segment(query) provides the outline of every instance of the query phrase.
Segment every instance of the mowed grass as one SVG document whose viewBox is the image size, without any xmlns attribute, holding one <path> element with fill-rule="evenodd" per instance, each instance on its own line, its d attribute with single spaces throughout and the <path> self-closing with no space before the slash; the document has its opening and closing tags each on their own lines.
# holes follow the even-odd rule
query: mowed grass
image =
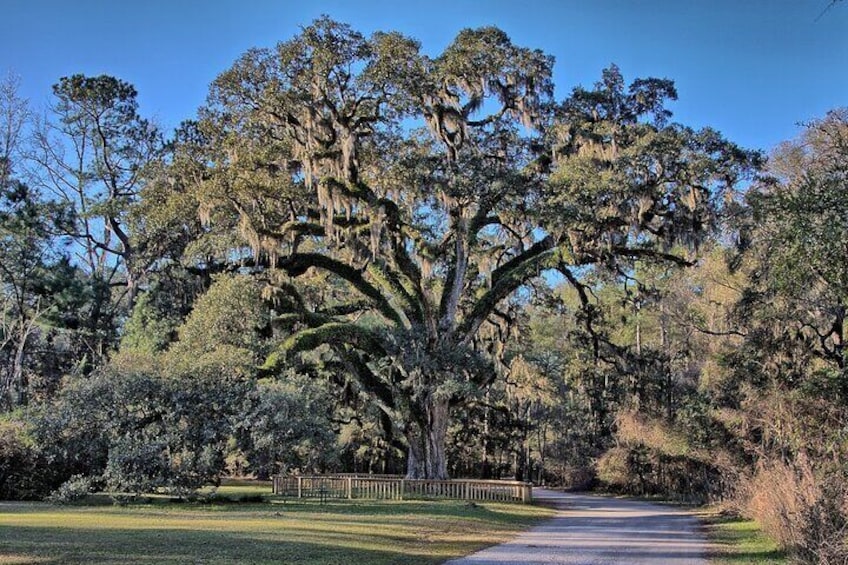
<svg viewBox="0 0 848 565">
<path fill-rule="evenodd" d="M 469 504 L 457 501 L 365 501 L 305 502 L 279 502 L 260 504 L 186 504 L 164 503 L 117 506 L 55 506 L 43 503 L 0 503 L 0 563 L 90 563 L 94 564 L 239 563 L 278 563 L 330 565 L 434 564 L 504 541 L 553 512 L 545 508 L 515 504 Z M 224 489 L 234 495 L 255 493 L 249 486 L 232 485 Z"/>
<path fill-rule="evenodd" d="M 200 490 L 199 494 L 211 496 L 214 499 L 237 501 L 248 500 L 254 500 L 259 498 L 268 499 L 275 498 L 271 495 L 272 489 L 272 485 L 270 481 L 262 481 L 246 479 L 242 480 L 238 479 L 225 479 L 219 487 L 208 487 Z"/>
<path fill-rule="evenodd" d="M 788 563 L 787 556 L 760 529 L 756 522 L 735 516 L 727 515 L 714 511 L 708 511 L 700 516 L 706 526 L 706 531 L 711 543 L 710 563 L 717 565 L 784 565 Z"/>
</svg>

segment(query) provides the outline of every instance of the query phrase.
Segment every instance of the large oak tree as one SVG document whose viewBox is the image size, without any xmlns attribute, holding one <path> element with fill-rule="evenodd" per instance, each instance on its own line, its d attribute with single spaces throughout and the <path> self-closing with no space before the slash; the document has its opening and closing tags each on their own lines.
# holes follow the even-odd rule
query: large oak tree
<svg viewBox="0 0 848 565">
<path fill-rule="evenodd" d="M 627 86 L 617 68 L 608 68 L 592 90 L 577 88 L 562 104 L 553 100 L 552 56 L 516 45 L 498 28 L 465 29 L 437 58 L 422 54 L 418 42 L 393 32 L 366 36 L 324 17 L 273 49 L 251 49 L 213 83 L 208 104 L 201 110 L 194 140 L 204 148 L 196 154 L 205 172 L 193 175 L 195 193 L 210 236 L 238 232 L 244 245 L 221 252 L 218 258 L 262 274 L 279 313 L 275 323 L 285 337 L 264 366 L 273 373 L 297 354 L 318 349 L 332 354 L 326 362 L 381 409 L 386 430 L 406 438 L 409 477 L 446 478 L 445 439 L 451 411 L 504 372 L 493 363 L 511 320 L 508 305 L 524 298 L 545 271 L 561 273 L 588 305 L 591 288 L 582 280 L 588 270 L 599 268 L 627 274 L 635 260 L 691 263 L 690 250 L 711 227 L 724 195 L 746 174 L 754 156 L 725 141 L 717 132 L 670 124 L 665 102 L 677 96 L 670 80 L 640 79 Z M 303 282 L 308 279 L 322 281 L 321 293 Z"/>
</svg>

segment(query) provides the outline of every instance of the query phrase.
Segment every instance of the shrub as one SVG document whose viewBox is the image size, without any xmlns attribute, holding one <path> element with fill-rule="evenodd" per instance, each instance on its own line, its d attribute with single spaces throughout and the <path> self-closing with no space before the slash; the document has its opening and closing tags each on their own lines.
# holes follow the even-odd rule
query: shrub
<svg viewBox="0 0 848 565">
<path fill-rule="evenodd" d="M 32 411 L 32 433 L 43 457 L 51 462 L 48 467 L 58 478 L 45 493 L 75 476 L 103 477 L 107 490 L 137 494 L 160 491 L 186 496 L 199 487 L 216 481 L 224 471 L 229 440 L 232 436 L 233 422 L 241 410 L 249 380 L 240 373 L 241 351 L 215 351 L 196 357 L 191 364 L 186 361 L 187 372 L 165 374 L 155 358 L 138 353 L 116 355 L 109 364 L 87 377 L 69 380 L 54 400 Z"/>
<path fill-rule="evenodd" d="M 95 478 L 89 476 L 79 475 L 74 475 L 53 492 L 47 497 L 47 501 L 57 504 L 68 504 L 79 501 L 83 499 L 90 494 L 96 491 L 97 487 L 97 482 Z"/>
<path fill-rule="evenodd" d="M 700 503 L 722 497 L 729 481 L 734 477 L 732 458 L 722 449 L 707 449 L 693 446 L 679 427 L 662 419 L 650 418 L 630 410 L 618 415 L 616 419 L 616 438 L 618 445 L 607 452 L 597 461 L 598 478 L 613 490 L 637 495 L 656 494 L 674 499 Z M 709 443 L 703 437 L 701 443 Z"/>
<path fill-rule="evenodd" d="M 110 446 L 108 459 L 104 474 L 108 488 L 111 492 L 140 494 L 156 492 L 168 483 L 169 475 L 169 463 L 166 456 L 167 446 L 154 439 L 144 437 L 138 431 L 121 438 Z"/>
<path fill-rule="evenodd" d="M 793 555 L 798 562 L 819 565 L 848 563 L 848 482 L 845 477 L 838 474 L 820 476 L 805 456 L 801 455 L 793 461 L 769 461 L 762 463 L 750 481 L 741 489 L 745 513 L 759 522 L 766 533 Z"/>
<path fill-rule="evenodd" d="M 571 490 L 582 491 L 591 489 L 595 484 L 597 480 L 597 470 L 590 465 L 570 465 L 566 464 L 557 469 L 555 474 L 552 474 L 559 484 Z"/>
<path fill-rule="evenodd" d="M 629 449 L 619 446 L 610 449 L 601 456 L 597 462 L 597 475 L 599 480 L 609 487 L 615 490 L 624 490 L 628 488 L 631 480 L 629 461 Z"/>
<path fill-rule="evenodd" d="M 291 468 L 305 470 L 319 469 L 332 465 L 336 456 L 336 438 L 328 415 L 331 410 L 331 400 L 324 390 L 305 377 L 288 372 L 282 379 L 271 381 L 265 380 L 259 381 L 246 397 L 240 420 L 235 427 L 236 435 L 245 463 L 243 469 L 263 479 Z"/>
<path fill-rule="evenodd" d="M 49 492 L 51 479 L 48 465 L 44 465 L 39 453 L 34 446 L 28 434 L 26 426 L 22 421 L 11 420 L 0 420 L 0 500 L 30 500 L 39 499 Z"/>
</svg>

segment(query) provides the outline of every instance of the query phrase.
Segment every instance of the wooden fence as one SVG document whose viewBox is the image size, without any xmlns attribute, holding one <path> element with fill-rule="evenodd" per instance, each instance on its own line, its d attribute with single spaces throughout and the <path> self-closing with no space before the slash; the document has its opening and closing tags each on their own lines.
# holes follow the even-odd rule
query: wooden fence
<svg viewBox="0 0 848 565">
<path fill-rule="evenodd" d="M 297 498 L 330 499 L 390 499 L 394 500 L 442 498 L 477 501 L 532 502 L 532 484 L 523 482 L 492 480 L 442 480 L 406 479 L 397 475 L 367 475 L 343 474 L 336 475 L 275 476 L 273 480 L 273 491 L 275 495 Z"/>
</svg>

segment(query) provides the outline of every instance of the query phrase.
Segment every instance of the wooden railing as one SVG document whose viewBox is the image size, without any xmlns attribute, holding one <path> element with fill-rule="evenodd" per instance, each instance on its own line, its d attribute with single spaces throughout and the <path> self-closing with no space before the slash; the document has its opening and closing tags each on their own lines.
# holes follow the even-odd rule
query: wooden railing
<svg viewBox="0 0 848 565">
<path fill-rule="evenodd" d="M 442 498 L 477 501 L 532 502 L 532 484 L 523 482 L 492 480 L 442 480 L 408 479 L 395 475 L 366 475 L 344 474 L 334 475 L 276 476 L 273 480 L 273 491 L 275 495 L 298 498 L 329 499 L 390 499 L 394 500 Z"/>
</svg>

